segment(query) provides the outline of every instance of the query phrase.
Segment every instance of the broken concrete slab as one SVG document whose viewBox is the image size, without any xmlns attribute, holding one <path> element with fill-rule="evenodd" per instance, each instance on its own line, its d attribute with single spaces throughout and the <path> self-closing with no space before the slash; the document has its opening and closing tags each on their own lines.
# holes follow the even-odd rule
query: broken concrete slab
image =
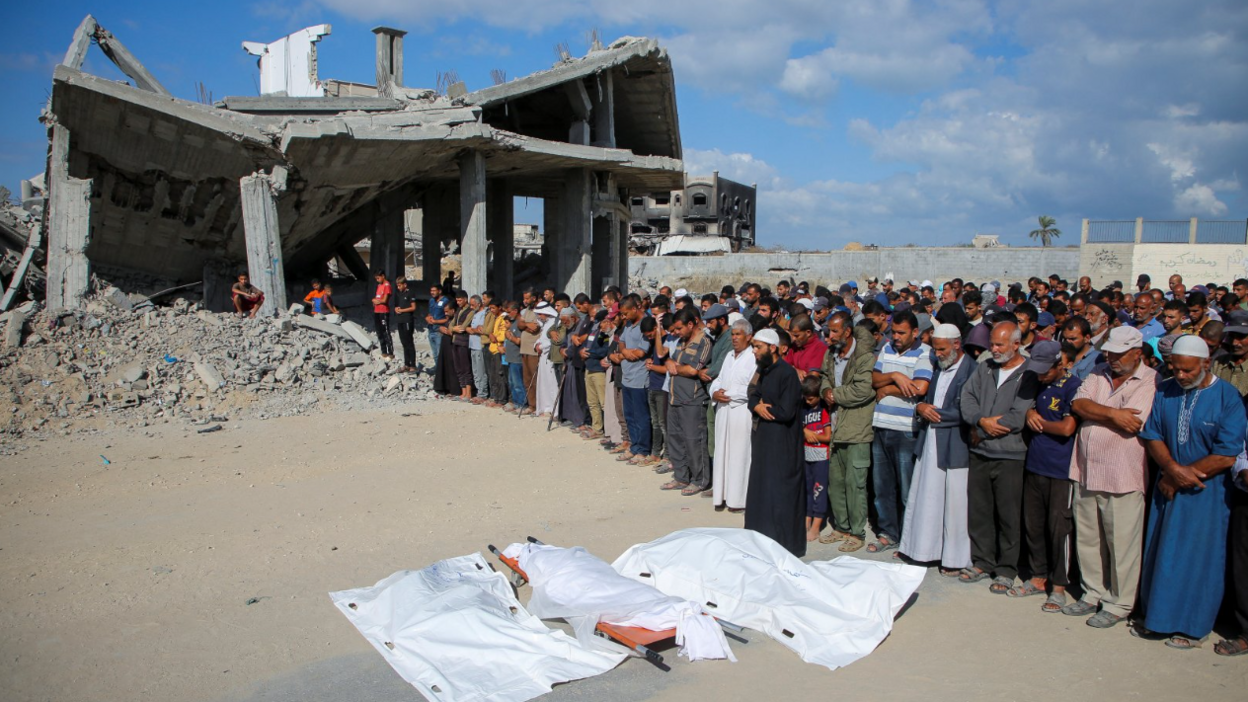
<svg viewBox="0 0 1248 702">
<path fill-rule="evenodd" d="M 136 362 L 123 367 L 119 372 L 120 379 L 127 383 L 135 383 L 148 377 L 148 370 L 140 363 Z"/>
<path fill-rule="evenodd" d="M 224 386 L 226 382 L 224 378 L 211 364 L 204 362 L 198 362 L 193 365 L 197 375 L 212 392 Z"/>
<path fill-rule="evenodd" d="M 20 308 L 11 312 L 5 327 L 3 341 L 3 347 L 6 349 L 14 349 L 20 347 L 22 341 L 24 328 L 29 315 Z"/>
<path fill-rule="evenodd" d="M 354 337 L 345 329 L 341 326 L 303 314 L 291 318 L 294 325 L 303 328 L 309 329 L 341 338 L 354 341 Z"/>
<path fill-rule="evenodd" d="M 348 320 L 342 323 L 341 328 L 347 332 L 353 340 L 357 342 L 365 351 L 369 351 L 375 344 L 374 340 L 363 327 L 356 323 Z"/>
</svg>

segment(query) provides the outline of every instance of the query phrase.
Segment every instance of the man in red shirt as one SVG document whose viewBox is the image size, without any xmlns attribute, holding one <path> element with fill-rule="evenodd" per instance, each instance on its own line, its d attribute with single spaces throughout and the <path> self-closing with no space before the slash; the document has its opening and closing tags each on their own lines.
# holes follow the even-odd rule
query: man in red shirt
<svg viewBox="0 0 1248 702">
<path fill-rule="evenodd" d="M 792 343 L 784 360 L 797 371 L 799 379 L 804 379 L 808 373 L 813 372 L 818 374 L 822 368 L 827 349 L 826 345 L 815 332 L 813 322 L 809 315 L 804 314 L 791 318 L 788 330 Z"/>
<path fill-rule="evenodd" d="M 379 338 L 379 344 L 383 359 L 390 359 L 394 358 L 389 318 L 391 300 L 393 295 L 391 286 L 383 271 L 377 270 L 374 275 L 377 286 L 373 300 L 375 329 Z"/>
</svg>

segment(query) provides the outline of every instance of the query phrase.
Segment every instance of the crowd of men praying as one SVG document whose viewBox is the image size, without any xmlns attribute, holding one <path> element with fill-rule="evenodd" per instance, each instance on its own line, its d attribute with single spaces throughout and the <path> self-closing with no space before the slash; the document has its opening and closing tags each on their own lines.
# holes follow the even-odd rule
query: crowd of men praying
<svg viewBox="0 0 1248 702">
<path fill-rule="evenodd" d="M 1177 274 L 1162 291 L 1141 274 L 1133 292 L 1118 282 L 1097 290 L 1086 276 L 1072 287 L 1057 275 L 1002 287 L 1001 282 L 865 280 L 832 288 L 780 280 L 772 290 L 751 281 L 698 296 L 685 289 L 569 295 L 554 289 L 526 290 L 517 301 L 435 285 L 421 325 L 413 290 L 378 275 L 374 306 L 383 354 L 391 355 L 389 319 L 393 312 L 407 373 L 416 370 L 414 334 L 424 326 L 435 360 L 435 390 L 444 398 L 543 417 L 616 455 L 618 461 L 658 473 L 661 490 L 708 499 L 714 509 L 743 514 L 745 527 L 765 534 L 799 557 L 815 539 L 848 554 L 862 549 L 937 568 L 940 575 L 1011 598 L 1038 597 L 1042 612 L 1082 618 L 1101 630 L 1128 621 L 1131 633 L 1181 650 L 1202 647 L 1226 598 L 1235 630 L 1213 647 L 1221 656 L 1248 653 L 1248 419 L 1248 280 L 1187 286 Z"/>
</svg>

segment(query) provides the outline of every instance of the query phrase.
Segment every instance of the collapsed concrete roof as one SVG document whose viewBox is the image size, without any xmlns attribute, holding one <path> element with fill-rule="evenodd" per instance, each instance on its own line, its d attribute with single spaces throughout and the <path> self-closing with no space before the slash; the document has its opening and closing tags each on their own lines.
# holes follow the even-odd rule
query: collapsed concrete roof
<svg viewBox="0 0 1248 702">
<path fill-rule="evenodd" d="M 276 198 L 282 256 L 290 273 L 312 270 L 370 232 L 367 226 L 381 209 L 411 206 L 431 184 L 459 179 L 459 159 L 467 150 L 482 154 L 487 177 L 507 179 L 515 196 L 556 197 L 569 168 L 609 174 L 621 190 L 653 191 L 677 188 L 684 180 L 672 68 L 667 53 L 652 40 L 628 39 L 533 75 L 451 99 L 431 91 L 393 90 L 390 97 L 227 97 L 214 107 L 172 97 L 125 51 L 144 78 L 139 87 L 90 75 L 80 69 L 86 39 L 114 38 L 88 18 L 75 37 L 66 62 L 55 69 L 47 122 L 69 131 L 68 177 L 90 182 L 90 236 L 85 253 L 91 263 L 151 273 L 175 281 L 199 281 L 206 260 L 245 262 L 248 253 L 240 213 L 240 180 L 258 172 L 286 171 L 285 188 Z M 605 111 L 589 109 L 606 99 L 615 101 L 613 109 Z"/>
</svg>

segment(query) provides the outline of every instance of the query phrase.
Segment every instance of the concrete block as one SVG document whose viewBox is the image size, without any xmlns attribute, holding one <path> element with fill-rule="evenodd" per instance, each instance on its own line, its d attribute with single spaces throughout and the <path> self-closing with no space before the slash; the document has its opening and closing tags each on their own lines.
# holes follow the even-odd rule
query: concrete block
<svg viewBox="0 0 1248 702">
<path fill-rule="evenodd" d="M 5 326 L 3 341 L 3 347 L 6 349 L 12 349 L 20 347 L 22 340 L 22 335 L 27 319 L 27 315 L 20 309 L 14 310 Z"/>
<path fill-rule="evenodd" d="M 225 385 L 225 379 L 211 364 L 204 362 L 198 362 L 193 365 L 197 375 L 205 384 L 210 390 L 215 391 Z"/>
<path fill-rule="evenodd" d="M 355 341 L 366 351 L 370 350 L 375 344 L 372 338 L 364 328 L 354 322 L 348 321 L 344 321 L 340 328 L 346 331 L 354 341 Z"/>
<path fill-rule="evenodd" d="M 402 377 L 395 375 L 390 378 L 390 380 L 385 384 L 384 393 L 388 394 L 398 388 L 402 381 Z"/>
<path fill-rule="evenodd" d="M 369 355 L 362 353 L 354 353 L 346 356 L 343 360 L 342 365 L 346 368 L 358 368 L 369 362 Z"/>
<path fill-rule="evenodd" d="M 303 304 L 299 303 L 292 303 L 288 310 L 288 314 L 292 316 L 304 313 L 305 308 Z"/>
</svg>

